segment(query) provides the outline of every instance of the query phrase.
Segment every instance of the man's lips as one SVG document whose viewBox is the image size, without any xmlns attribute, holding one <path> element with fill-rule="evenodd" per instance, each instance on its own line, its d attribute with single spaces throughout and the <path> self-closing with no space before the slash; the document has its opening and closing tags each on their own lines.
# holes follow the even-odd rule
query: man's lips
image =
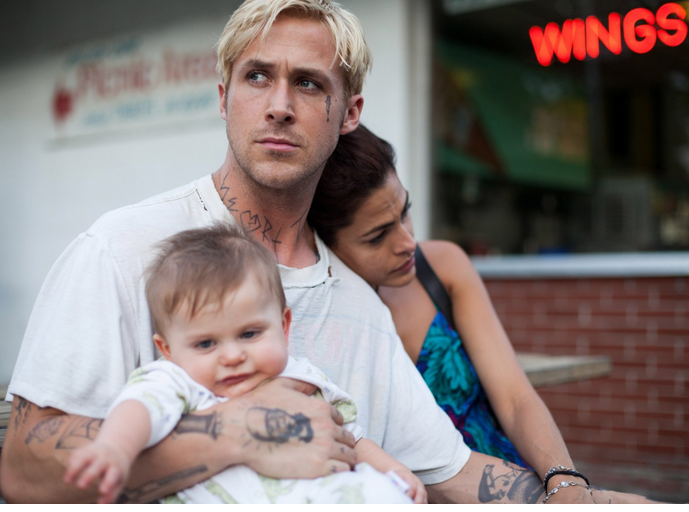
<svg viewBox="0 0 689 512">
<path fill-rule="evenodd" d="M 295 143 L 287 139 L 279 138 L 267 137 L 269 138 L 264 138 L 257 141 L 264 147 L 273 151 L 287 151 L 287 152 L 296 150 L 299 146 Z"/>
</svg>

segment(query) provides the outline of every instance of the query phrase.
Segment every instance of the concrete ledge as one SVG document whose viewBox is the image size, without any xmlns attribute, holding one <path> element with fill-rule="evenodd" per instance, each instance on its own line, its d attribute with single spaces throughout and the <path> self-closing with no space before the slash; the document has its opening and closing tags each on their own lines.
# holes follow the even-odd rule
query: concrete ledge
<svg viewBox="0 0 689 512">
<path fill-rule="evenodd" d="M 517 357 L 528 378 L 534 387 L 543 387 L 607 376 L 611 371 L 611 363 L 609 358 L 605 356 L 553 356 L 541 354 L 534 354 L 518 353 Z"/>
<path fill-rule="evenodd" d="M 473 257 L 472 261 L 481 276 L 485 278 L 535 278 L 628 277 L 689 276 L 689 252 L 669 252 L 665 253 L 624 253 L 561 255 L 541 255 L 537 256 L 527 255 Z"/>
</svg>

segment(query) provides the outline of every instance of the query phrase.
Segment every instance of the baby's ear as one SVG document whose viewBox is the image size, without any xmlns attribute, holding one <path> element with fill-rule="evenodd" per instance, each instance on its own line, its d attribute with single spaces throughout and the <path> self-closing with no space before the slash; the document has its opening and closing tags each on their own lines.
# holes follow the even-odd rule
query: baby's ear
<svg viewBox="0 0 689 512">
<path fill-rule="evenodd" d="M 170 360 L 171 358 L 170 350 L 169 345 L 162 336 L 157 333 L 153 335 L 153 339 L 156 346 L 166 360 Z"/>
<path fill-rule="evenodd" d="M 283 312 L 283 317 L 282 322 L 285 339 L 287 343 L 289 339 L 289 331 L 291 323 L 292 316 L 290 308 L 286 306 Z"/>
</svg>

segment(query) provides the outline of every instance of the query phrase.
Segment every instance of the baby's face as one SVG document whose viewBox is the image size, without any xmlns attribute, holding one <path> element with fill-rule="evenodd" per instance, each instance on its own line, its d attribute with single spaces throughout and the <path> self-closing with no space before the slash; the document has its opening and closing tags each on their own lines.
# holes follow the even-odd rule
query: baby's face
<svg viewBox="0 0 689 512">
<path fill-rule="evenodd" d="M 183 305 L 172 317 L 166 329 L 166 337 L 159 345 L 164 356 L 181 367 L 196 381 L 217 395 L 230 398 L 240 396 L 252 390 L 266 380 L 283 372 L 287 362 L 287 335 L 291 318 L 289 310 L 282 311 L 276 297 L 251 272 L 235 291 L 228 293 L 221 304 L 208 304 L 191 319 L 188 315 L 188 305 Z"/>
</svg>

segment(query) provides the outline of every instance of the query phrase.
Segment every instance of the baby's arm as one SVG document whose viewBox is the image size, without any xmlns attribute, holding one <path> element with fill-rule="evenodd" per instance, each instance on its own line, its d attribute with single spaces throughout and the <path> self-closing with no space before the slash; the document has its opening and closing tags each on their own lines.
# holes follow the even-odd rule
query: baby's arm
<svg viewBox="0 0 689 512">
<path fill-rule="evenodd" d="M 151 420 L 147 408 L 138 400 L 126 400 L 115 407 L 105 420 L 95 441 L 74 451 L 68 461 L 67 468 L 64 478 L 65 483 L 74 483 L 79 489 L 86 489 L 93 483 L 100 480 L 98 488 L 100 494 L 99 503 L 112 503 L 116 500 L 123 488 L 134 460 L 146 446 L 151 433 Z"/>
<path fill-rule="evenodd" d="M 406 493 L 416 503 L 423 504 L 427 503 L 427 493 L 423 484 L 407 467 L 389 455 L 381 448 L 369 439 L 362 438 L 355 444 L 355 451 L 357 452 L 358 462 L 366 462 L 380 472 L 385 473 L 392 470 L 410 486 Z"/>
</svg>

